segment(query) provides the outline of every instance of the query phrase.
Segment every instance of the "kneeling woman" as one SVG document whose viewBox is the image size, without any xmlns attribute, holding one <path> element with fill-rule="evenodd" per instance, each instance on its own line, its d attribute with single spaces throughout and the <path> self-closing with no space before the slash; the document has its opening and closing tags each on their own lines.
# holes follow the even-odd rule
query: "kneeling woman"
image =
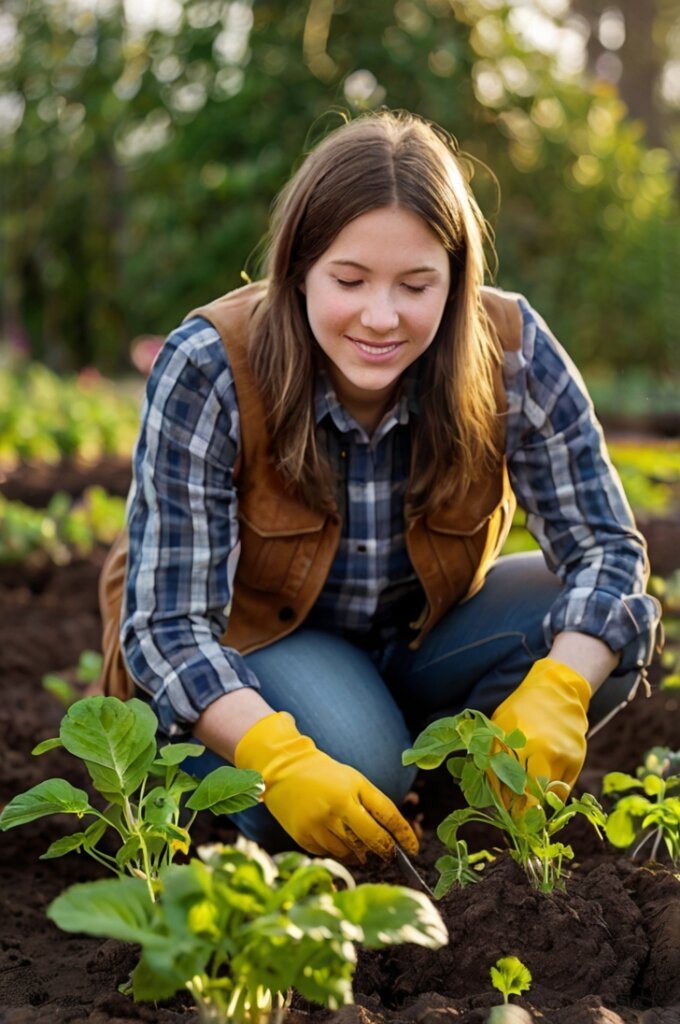
<svg viewBox="0 0 680 1024">
<path fill-rule="evenodd" d="M 484 286 L 484 221 L 444 134 L 414 116 L 380 112 L 344 124 L 313 150 L 277 199 L 264 278 L 193 311 L 168 338 L 151 372 L 136 451 L 127 529 L 111 553 L 102 578 L 107 687 L 147 697 L 169 737 L 194 736 L 210 749 L 203 756 L 205 772 L 222 760 L 261 771 L 266 783 L 264 803 L 234 817 L 241 831 L 273 850 L 298 844 L 311 853 L 362 859 L 370 849 L 388 858 L 396 841 L 414 852 L 417 840 L 397 807 L 414 779 L 400 757 L 424 722 L 466 707 L 481 709 L 507 730 L 517 725 L 527 736 L 527 770 L 573 785 L 585 760 L 587 731 L 633 695 L 652 651 L 659 608 L 645 593 L 647 557 L 577 370 L 526 299 Z M 543 552 L 497 558 L 518 501 Z"/>
</svg>

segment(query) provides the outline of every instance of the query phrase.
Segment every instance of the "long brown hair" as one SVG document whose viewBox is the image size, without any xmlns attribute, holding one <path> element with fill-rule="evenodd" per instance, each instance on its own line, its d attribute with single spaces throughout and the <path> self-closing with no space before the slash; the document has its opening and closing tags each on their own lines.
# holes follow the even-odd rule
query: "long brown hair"
<svg viewBox="0 0 680 1024">
<path fill-rule="evenodd" d="M 307 273 L 349 221 L 373 209 L 395 205 L 419 214 L 449 254 L 452 275 L 449 295 L 435 339 L 421 358 L 424 364 L 420 382 L 422 412 L 417 419 L 410 499 L 415 511 L 431 511 L 443 501 L 461 493 L 490 466 L 497 455 L 497 410 L 492 371 L 499 358 L 480 299 L 485 270 L 484 243 L 488 236 L 485 221 L 464 176 L 451 139 L 440 129 L 409 113 L 387 111 L 364 115 L 334 130 L 309 154 L 274 203 L 265 263 L 268 290 L 256 319 L 250 345 L 250 363 L 264 399 L 276 465 L 311 507 L 328 508 L 333 502 L 337 475 L 316 439 L 313 396 L 318 347 L 307 321 L 305 301 L 300 289 Z"/>
</svg>

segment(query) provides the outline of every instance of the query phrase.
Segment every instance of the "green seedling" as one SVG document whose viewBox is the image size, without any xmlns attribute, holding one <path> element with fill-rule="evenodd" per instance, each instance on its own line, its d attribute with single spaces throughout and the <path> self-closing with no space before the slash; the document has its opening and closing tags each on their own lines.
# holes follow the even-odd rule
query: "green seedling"
<svg viewBox="0 0 680 1024">
<path fill-rule="evenodd" d="M 86 697 L 71 705 L 61 722 L 59 737 L 44 741 L 32 751 L 38 755 L 61 746 L 84 763 L 95 789 L 104 798 L 104 808 L 94 807 L 87 793 L 62 778 L 49 779 L 10 800 L 0 816 L 0 830 L 7 830 L 55 813 L 95 819 L 86 829 L 54 841 L 40 859 L 53 859 L 74 851 L 86 853 L 119 876 L 128 873 L 142 880 L 153 901 L 160 869 L 171 863 L 177 852 L 187 853 L 190 846 L 190 829 L 199 810 L 209 810 L 214 814 L 230 814 L 256 804 L 263 789 L 263 780 L 257 772 L 224 766 L 212 771 L 201 782 L 180 768 L 182 762 L 200 755 L 205 748 L 195 743 L 167 744 L 156 751 L 157 718 L 149 706 L 136 698 L 123 703 L 115 697 Z M 100 846 L 103 837 L 112 833 L 120 844 L 114 855 Z"/>
<path fill-rule="evenodd" d="M 531 987 L 532 977 L 528 969 L 517 957 L 511 956 L 498 959 L 496 965 L 490 968 L 490 973 L 492 984 L 503 996 L 504 1004 L 508 1004 L 510 995 L 520 995 Z"/>
<path fill-rule="evenodd" d="M 70 680 L 55 673 L 48 673 L 42 677 L 42 687 L 50 693 L 66 707 L 72 705 L 79 697 L 78 690 Z M 96 683 L 101 674 L 103 659 L 99 652 L 91 650 L 86 650 L 81 653 L 74 673 L 76 681 L 87 686 Z"/>
<path fill-rule="evenodd" d="M 434 896 L 439 899 L 444 895 L 455 885 L 461 888 L 480 880 L 480 876 L 487 863 L 494 860 L 494 855 L 487 850 L 483 850 L 470 854 L 465 840 L 454 839 L 450 848 L 450 853 L 437 859 L 435 865 L 441 875 L 434 889 Z"/>
<path fill-rule="evenodd" d="M 442 896 L 456 880 L 456 857 L 460 862 L 459 829 L 465 824 L 475 822 L 496 827 L 503 834 L 511 855 L 522 867 L 538 890 L 546 893 L 564 886 L 565 862 L 573 858 L 572 848 L 554 838 L 575 815 L 583 815 L 599 834 L 606 821 L 606 815 L 596 799 L 587 793 L 566 803 L 559 794 L 564 792 L 564 785 L 541 777 L 533 777 L 526 772 L 519 753 L 526 744 L 526 738 L 518 729 L 507 734 L 479 711 L 466 710 L 455 716 L 441 719 L 428 726 L 417 738 L 413 747 L 404 753 L 402 758 L 404 765 L 415 764 L 424 769 L 436 769 L 446 760 L 448 770 L 459 786 L 469 806 L 447 816 L 436 831 L 454 859 L 442 858 L 436 863 L 441 876 L 434 895 Z M 533 804 L 527 807 L 527 796 Z"/>
<path fill-rule="evenodd" d="M 632 848 L 631 855 L 634 860 L 651 840 L 650 860 L 656 860 L 662 841 L 667 850 L 674 868 L 680 867 L 680 752 L 672 752 L 669 748 L 655 747 L 646 753 L 643 765 L 636 770 L 636 776 L 620 772 L 607 773 L 603 780 L 603 795 L 615 798 L 615 805 L 608 817 L 605 831 L 610 843 L 619 848 Z"/>
<path fill-rule="evenodd" d="M 435 907 L 424 894 L 402 887 L 383 884 L 357 885 L 344 867 L 330 860 L 313 860 L 300 853 L 283 853 L 272 858 L 253 843 L 240 839 L 235 847 L 218 845 L 202 847 L 188 864 L 165 866 L 160 872 L 158 901 L 152 904 L 147 888 L 136 878 L 121 878 L 76 885 L 65 891 L 49 906 L 48 915 L 63 930 L 113 938 L 141 946 L 141 957 L 131 977 L 132 994 L 137 1001 L 163 1001 L 185 987 L 194 997 L 202 1023 L 254 1024 L 281 1020 L 294 988 L 305 998 L 333 1009 L 353 1001 L 352 988 L 357 944 L 372 948 L 407 942 L 434 949 L 447 944 L 447 931 Z"/>
</svg>

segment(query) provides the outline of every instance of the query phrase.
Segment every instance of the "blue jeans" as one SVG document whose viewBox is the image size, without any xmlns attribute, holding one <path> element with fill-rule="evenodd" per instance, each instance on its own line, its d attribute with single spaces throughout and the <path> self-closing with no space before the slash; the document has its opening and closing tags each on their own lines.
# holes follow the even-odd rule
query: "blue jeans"
<svg viewBox="0 0 680 1024">
<path fill-rule="evenodd" d="M 283 639 L 245 657 L 261 683 L 262 696 L 274 710 L 291 712 L 300 731 L 314 739 L 318 747 L 335 759 L 358 769 L 398 805 L 414 782 L 416 768 L 401 766 L 401 755 L 426 723 L 469 707 L 489 714 L 518 686 L 534 662 L 548 654 L 541 622 L 561 589 L 561 582 L 547 570 L 541 552 L 504 556 L 492 568 L 481 591 L 470 600 L 451 609 L 425 639 L 418 651 L 409 650 L 405 639 L 378 651 L 365 650 L 334 634 L 302 627 Z M 240 831 L 272 852 L 295 847 L 293 842 L 262 804 L 231 816 Z M 593 697 L 589 715 L 591 730 L 608 719 L 636 693 L 639 676 L 632 674 L 608 679 Z M 210 751 L 184 766 L 193 774 L 203 775 L 225 762 Z"/>
</svg>

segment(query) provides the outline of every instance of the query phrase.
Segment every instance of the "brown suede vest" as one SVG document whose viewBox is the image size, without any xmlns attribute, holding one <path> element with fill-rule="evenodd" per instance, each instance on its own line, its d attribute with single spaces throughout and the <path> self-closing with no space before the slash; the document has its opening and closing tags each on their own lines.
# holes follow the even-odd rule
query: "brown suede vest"
<svg viewBox="0 0 680 1024">
<path fill-rule="evenodd" d="M 227 629 L 220 642 L 245 654 L 278 640 L 296 629 L 305 620 L 324 585 L 340 541 L 342 525 L 338 512 L 319 512 L 308 507 L 287 488 L 272 462 L 264 407 L 249 368 L 247 352 L 250 318 L 265 294 L 266 284 L 260 282 L 238 289 L 189 314 L 204 316 L 222 336 L 232 367 L 240 415 L 241 453 L 234 475 L 239 497 L 240 550 Z M 405 541 L 411 561 L 427 599 L 412 646 L 416 648 L 449 607 L 471 597 L 481 588 L 486 574 L 498 554 L 510 528 L 515 505 L 503 456 L 499 456 L 495 469 L 471 487 L 464 496 L 441 506 L 433 515 L 411 516 L 407 503 L 405 510 Z M 127 534 L 124 530 L 112 547 L 101 574 L 99 592 L 103 622 L 104 688 L 110 694 L 127 698 L 134 691 L 121 656 L 118 637 L 127 560 Z M 482 299 L 502 350 L 518 350 L 521 343 L 521 314 L 515 298 L 485 287 Z M 499 369 L 496 382 L 500 425 L 506 404 Z M 504 450 L 503 429 L 499 429 L 499 452 Z"/>
</svg>

